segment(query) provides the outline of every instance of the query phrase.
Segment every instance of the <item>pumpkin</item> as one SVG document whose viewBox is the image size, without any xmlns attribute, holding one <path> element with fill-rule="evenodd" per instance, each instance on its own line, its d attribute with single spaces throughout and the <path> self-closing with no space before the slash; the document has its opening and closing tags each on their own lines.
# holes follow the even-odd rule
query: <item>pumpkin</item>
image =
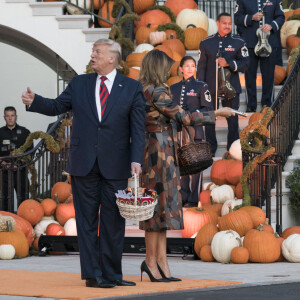
<svg viewBox="0 0 300 300">
<path fill-rule="evenodd" d="M 142 53 L 133 53 L 129 54 L 126 58 L 126 62 L 129 68 L 130 67 L 140 67 L 143 59 L 147 53 L 148 52 L 144 52 Z"/>
<path fill-rule="evenodd" d="M 208 35 L 206 31 L 202 28 L 198 28 L 194 26 L 196 25 L 190 24 L 184 32 L 184 45 L 187 50 L 198 50 L 199 48 L 200 42 L 205 39 Z"/>
<path fill-rule="evenodd" d="M 75 209 L 73 204 L 71 203 L 65 203 L 58 205 L 58 206 L 56 210 L 56 218 L 59 223 L 63 226 L 70 218 L 75 218 Z"/>
<path fill-rule="evenodd" d="M 16 222 L 13 217 L 9 216 L 1 216 L 0 214 L 0 232 L 6 232 L 7 228 L 7 223 L 8 221 L 11 222 L 12 226 L 13 231 L 14 230 L 16 226 Z"/>
<path fill-rule="evenodd" d="M 129 72 L 126 76 L 135 80 L 138 80 L 139 75 L 140 71 L 138 67 L 131 67 L 130 69 L 129 67 Z"/>
<path fill-rule="evenodd" d="M 77 231 L 76 222 L 75 218 L 72 218 L 70 219 L 66 222 L 64 226 L 65 232 L 66 235 L 69 236 L 77 236 Z"/>
<path fill-rule="evenodd" d="M 212 250 L 210 245 L 204 245 L 200 250 L 199 257 L 202 261 L 207 262 L 211 262 L 215 261 L 214 256 L 213 258 Z"/>
<path fill-rule="evenodd" d="M 286 239 L 282 242 L 282 253 L 285 259 L 290 262 L 300 262 L 300 234 L 292 234 Z"/>
<path fill-rule="evenodd" d="M 166 40 L 166 33 L 163 31 L 154 31 L 149 34 L 149 41 L 151 45 L 156 45 L 160 44 L 164 41 Z"/>
<path fill-rule="evenodd" d="M 147 43 L 147 45 L 150 41 L 149 42 L 150 33 L 155 31 L 155 29 L 151 27 L 151 23 L 150 23 L 145 26 L 140 26 L 137 30 L 135 36 L 136 44 L 138 45 L 143 43 Z"/>
<path fill-rule="evenodd" d="M 210 245 L 212 240 L 214 236 L 218 231 L 218 229 L 216 225 L 211 223 L 207 223 L 209 224 L 205 224 L 199 231 L 195 239 L 194 248 L 195 253 L 199 258 L 200 256 L 200 251 L 202 247 L 206 245 Z"/>
<path fill-rule="evenodd" d="M 54 220 L 49 219 L 47 220 L 41 220 L 34 228 L 35 233 L 36 237 L 40 237 L 41 235 L 45 235 L 46 233 L 46 229 L 48 225 L 52 223 L 59 224 L 58 222 Z"/>
<path fill-rule="evenodd" d="M 182 78 L 181 76 L 173 76 L 169 78 L 166 83 L 169 87 L 174 84 L 179 82 L 183 79 Z"/>
<path fill-rule="evenodd" d="M 52 223 L 48 225 L 46 229 L 46 235 L 63 236 L 65 235 L 65 232 L 64 228 L 60 225 L 58 224 Z"/>
<path fill-rule="evenodd" d="M 275 65 L 274 80 L 274 84 L 277 85 L 281 84 L 286 77 L 286 71 L 284 67 L 277 65 Z"/>
<path fill-rule="evenodd" d="M 300 25 L 300 20 L 292 20 L 285 22 L 282 27 L 280 31 L 281 43 L 282 47 L 285 48 L 287 47 L 286 43 L 287 37 L 294 34 L 295 36 L 297 33 L 298 29 Z"/>
<path fill-rule="evenodd" d="M 72 193 L 71 185 L 65 182 L 59 182 L 55 183 L 51 190 L 51 198 L 61 203 L 65 202 L 67 199 Z"/>
<path fill-rule="evenodd" d="M 211 197 L 210 199 L 211 191 L 209 190 L 204 190 L 200 193 L 199 198 L 199 202 L 200 200 L 201 204 L 210 204 L 211 202 Z"/>
<path fill-rule="evenodd" d="M 270 263 L 274 262 L 278 260 L 280 256 L 280 246 L 278 242 L 276 237 L 271 233 L 263 230 L 260 224 L 257 229 L 253 229 L 249 230 L 246 234 L 243 242 L 243 246 L 248 249 L 249 253 L 249 261 L 259 263 Z"/>
<path fill-rule="evenodd" d="M 91 1 L 81 0 L 70 0 L 70 3 L 72 3 L 80 7 L 82 7 L 80 8 L 76 7 L 72 5 L 66 5 L 66 8 L 69 14 L 73 15 L 84 14 L 84 12 L 81 8 L 86 8 L 84 9 L 90 10 L 91 6 Z M 98 7 L 99 9 L 99 5 L 98 3 Z M 105 0 L 101 0 L 103 1 Z"/>
<path fill-rule="evenodd" d="M 211 191 L 211 196 L 214 203 L 219 203 L 223 204 L 226 200 L 233 199 L 234 197 L 234 193 L 232 189 L 229 185 L 228 185 L 225 184 L 215 188 Z"/>
<path fill-rule="evenodd" d="M 15 249 L 15 255 L 20 257 L 23 258 L 27 256 L 29 252 L 29 246 L 26 237 L 22 231 L 18 230 L 16 230 L 12 231 L 12 227 L 10 222 L 8 222 L 7 231 L 5 232 L 0 232 L 0 245 L 8 245 L 6 244 L 12 245 Z"/>
<path fill-rule="evenodd" d="M 212 240 L 211 245 L 212 254 L 216 261 L 223 263 L 229 263 L 230 261 L 231 253 L 232 249 L 239 246 L 240 244 L 239 239 L 240 241 L 240 237 L 238 233 L 232 230 L 227 230 L 225 231 L 221 231 L 215 234 Z"/>
<path fill-rule="evenodd" d="M 146 43 L 141 43 L 143 44 L 140 44 L 136 47 L 134 52 L 137 53 L 149 52 L 149 51 L 153 50 L 154 47 L 150 44 Z"/>
<path fill-rule="evenodd" d="M 249 119 L 248 124 L 250 124 L 254 122 L 259 121 L 264 117 L 264 114 L 259 112 L 256 112 L 252 114 Z"/>
<path fill-rule="evenodd" d="M 235 190 L 235 196 L 239 199 L 243 199 L 243 192 L 241 183 L 238 183 Z"/>
<path fill-rule="evenodd" d="M 201 207 L 206 211 L 211 212 L 213 212 L 217 214 L 217 216 L 221 216 L 221 211 L 223 204 L 221 203 L 213 203 L 211 204 L 206 204 Z"/>
<path fill-rule="evenodd" d="M 98 15 L 104 19 L 106 19 L 113 23 L 115 22 L 115 20 L 112 16 L 112 10 L 114 5 L 114 1 L 111 1 L 107 0 L 107 2 L 105 2 L 99 11 Z M 98 24 L 101 26 L 99 27 L 107 28 L 111 28 L 113 25 L 104 21 L 99 18 L 97 18 Z"/>
<path fill-rule="evenodd" d="M 167 0 L 163 5 L 171 9 L 171 10 L 176 17 L 179 13 L 181 11 L 184 9 L 197 9 L 198 7 L 195 1 L 193 0 L 183 0 L 185 1 L 179 0 Z"/>
<path fill-rule="evenodd" d="M 140 21 L 134 21 L 135 24 L 137 29 L 142 26 L 145 26 L 150 23 L 152 28 L 157 29 L 159 25 L 163 25 L 171 22 L 171 20 L 170 16 L 166 13 L 159 9 L 153 9 L 155 10 L 151 10 L 147 11 L 140 15 Z"/>
<path fill-rule="evenodd" d="M 240 178 L 242 174 L 243 170 L 243 162 L 241 161 L 236 160 L 232 159 L 229 159 L 225 170 L 225 178 L 226 182 L 233 185 L 237 185 L 240 181 Z"/>
<path fill-rule="evenodd" d="M 215 20 L 211 18 L 208 18 L 208 27 L 207 32 L 208 36 L 212 35 L 218 32 L 218 28 Z"/>
<path fill-rule="evenodd" d="M 57 204 L 54 200 L 50 198 L 46 198 L 41 201 L 41 204 L 44 210 L 44 214 L 45 216 L 49 216 L 53 215 L 56 209 L 57 205 Z"/>
<path fill-rule="evenodd" d="M 219 218 L 218 224 L 219 228 L 220 231 L 224 230 L 228 230 L 230 229 L 236 231 L 240 236 L 244 236 L 247 232 L 253 228 L 253 223 L 250 217 L 247 212 L 239 210 L 231 212 Z"/>
<path fill-rule="evenodd" d="M 175 61 L 170 70 L 170 73 L 171 77 L 178 76 L 178 74 L 179 66 L 180 62 Z"/>
<path fill-rule="evenodd" d="M 133 11 L 138 14 L 140 14 L 146 11 L 152 6 L 155 4 L 155 0 L 133 0 Z"/>
<path fill-rule="evenodd" d="M 223 205 L 222 208 L 221 212 L 221 216 L 223 216 L 227 214 L 232 211 L 234 207 L 241 205 L 242 205 L 243 200 L 242 199 L 234 200 L 236 199 L 232 199 L 230 200 L 226 200 Z"/>
<path fill-rule="evenodd" d="M 208 18 L 205 13 L 201 10 L 197 9 L 183 9 L 177 16 L 176 20 L 176 24 L 183 30 L 185 31 L 188 25 L 192 24 L 196 26 L 196 27 L 203 28 L 206 32 L 208 28 Z"/>
<path fill-rule="evenodd" d="M 17 215 L 23 218 L 29 222 L 32 226 L 36 225 L 42 218 L 44 215 L 44 210 L 42 205 L 37 201 L 32 199 L 28 199 L 28 200 L 23 201 L 18 208 L 17 213 Z"/>
<path fill-rule="evenodd" d="M 282 235 L 279 235 L 285 239 L 289 237 L 290 235 L 295 234 L 300 234 L 300 226 L 291 226 L 293 227 L 289 227 L 284 230 L 281 234 Z"/>
<path fill-rule="evenodd" d="M 289 56 L 292 50 L 293 49 L 299 45 L 300 41 L 300 30 L 298 27 L 298 30 L 296 34 L 292 34 L 287 37 L 286 42 L 286 47 L 288 51 Z"/>
<path fill-rule="evenodd" d="M 208 183 L 204 183 L 203 188 L 205 190 L 212 190 L 217 187 L 219 186 L 212 182 L 206 182 Z"/>
<path fill-rule="evenodd" d="M 183 43 L 178 39 L 171 37 L 171 39 L 165 40 L 162 43 L 163 46 L 167 46 L 168 47 L 173 51 L 177 52 L 181 57 L 184 57 L 185 55 L 185 47 Z"/>
<path fill-rule="evenodd" d="M 230 156 L 234 159 L 240 161 L 242 161 L 242 151 L 241 146 L 240 139 L 236 140 L 231 144 L 229 151 Z"/>
<path fill-rule="evenodd" d="M 0 260 L 10 260 L 14 258 L 15 254 L 15 249 L 13 245 L 7 244 L 3 244 L 1 245 L 0 246 Z"/>
<path fill-rule="evenodd" d="M 253 228 L 257 228 L 259 225 L 260 224 L 264 224 L 266 220 L 266 216 L 264 211 L 260 208 L 255 206 L 245 206 L 239 209 L 247 212 L 251 219 L 253 223 Z"/>
<path fill-rule="evenodd" d="M 180 64 L 180 62 L 182 58 L 182 57 L 178 52 L 174 51 L 173 50 L 172 58 L 175 62 L 179 62 Z"/>
<path fill-rule="evenodd" d="M 184 211 L 183 214 L 183 219 L 184 229 L 180 231 L 183 238 L 190 238 L 196 233 L 198 233 L 201 228 L 206 224 L 211 223 L 213 222 L 213 218 L 211 216 L 208 212 L 201 208 L 195 207 L 197 208 L 190 208 Z"/>
<path fill-rule="evenodd" d="M 100 3 L 100 7 L 102 7 L 104 3 L 104 0 L 93 0 L 93 6 L 94 10 L 99 10 L 99 1 Z"/>
<path fill-rule="evenodd" d="M 158 45 L 154 48 L 156 49 L 166 53 L 171 59 L 173 55 L 173 51 L 170 49 L 171 48 L 165 45 Z"/>
<path fill-rule="evenodd" d="M 237 247 L 233 248 L 231 252 L 231 262 L 235 263 L 236 264 L 243 264 L 248 263 L 249 259 L 249 252 L 247 248 L 242 247 L 241 243 L 239 247 Z"/>
<path fill-rule="evenodd" d="M 10 216 L 14 219 L 16 223 L 15 230 L 21 230 L 25 235 L 27 239 L 29 247 L 31 245 L 34 239 L 35 235 L 35 231 L 34 231 L 32 226 L 28 221 L 21 217 L 13 213 L 8 212 L 4 211 L 0 211 L 0 215 L 5 216 Z"/>
<path fill-rule="evenodd" d="M 269 224 L 269 220 L 267 217 L 266 220 L 264 224 L 262 224 L 263 226 L 263 231 L 267 231 L 273 234 L 274 234 L 274 230 L 272 226 L 270 225 Z"/>
<path fill-rule="evenodd" d="M 228 160 L 222 159 L 214 162 L 211 168 L 210 177 L 212 182 L 218 185 L 222 185 L 227 183 L 226 180 L 226 166 L 228 162 Z"/>
</svg>

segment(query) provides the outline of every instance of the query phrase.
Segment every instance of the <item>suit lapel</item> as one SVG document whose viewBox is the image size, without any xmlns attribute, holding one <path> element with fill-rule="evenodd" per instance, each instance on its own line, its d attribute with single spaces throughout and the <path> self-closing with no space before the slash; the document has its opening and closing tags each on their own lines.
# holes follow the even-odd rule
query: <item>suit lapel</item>
<svg viewBox="0 0 300 300">
<path fill-rule="evenodd" d="M 122 92 L 123 88 L 123 79 L 121 75 L 117 72 L 112 88 L 107 100 L 107 106 L 105 110 L 104 114 L 102 117 L 102 121 L 103 123 L 109 114 L 112 108 L 118 101 Z"/>
<path fill-rule="evenodd" d="M 90 75 L 88 78 L 88 83 L 87 81 L 88 87 L 88 101 L 91 107 L 92 113 L 97 119 L 99 122 L 99 119 L 96 105 L 95 92 L 96 85 L 97 73 L 92 73 L 94 74 L 90 74 Z"/>
</svg>

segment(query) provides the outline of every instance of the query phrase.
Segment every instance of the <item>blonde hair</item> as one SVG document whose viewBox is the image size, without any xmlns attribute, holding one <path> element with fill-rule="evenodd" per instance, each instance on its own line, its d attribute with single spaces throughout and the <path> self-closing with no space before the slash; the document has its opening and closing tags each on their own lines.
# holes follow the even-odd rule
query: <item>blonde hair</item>
<svg viewBox="0 0 300 300">
<path fill-rule="evenodd" d="M 141 82 L 144 88 L 151 85 L 158 86 L 165 85 L 166 79 L 167 81 L 168 74 L 174 62 L 168 55 L 163 52 L 159 50 L 155 49 L 148 52 L 141 63 L 141 67 L 138 80 Z"/>
<path fill-rule="evenodd" d="M 104 39 L 99 39 L 96 41 L 95 41 L 93 45 L 106 45 L 110 46 L 108 48 L 109 52 L 113 54 L 113 56 L 116 58 L 115 63 L 116 61 L 115 66 L 117 68 L 121 68 L 120 64 L 121 62 L 121 48 L 120 44 L 110 39 L 106 39 L 102 38 Z"/>
</svg>

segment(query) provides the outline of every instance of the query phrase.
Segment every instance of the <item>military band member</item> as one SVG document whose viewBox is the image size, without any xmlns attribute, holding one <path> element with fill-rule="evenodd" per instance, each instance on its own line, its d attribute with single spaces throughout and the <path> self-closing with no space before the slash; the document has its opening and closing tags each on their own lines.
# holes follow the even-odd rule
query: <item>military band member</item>
<svg viewBox="0 0 300 300">
<path fill-rule="evenodd" d="M 174 101 L 183 108 L 191 113 L 198 111 L 201 112 L 213 110 L 213 106 L 211 96 L 207 84 L 194 78 L 196 67 L 196 62 L 192 56 L 185 56 L 180 63 L 179 69 L 183 76 L 183 80 L 171 86 L 170 88 Z M 181 194 L 184 207 L 190 207 L 197 206 L 202 184 L 202 174 L 198 173 L 190 176 L 181 176 L 180 182 L 181 186 L 180 194 Z M 203 126 L 189 126 L 188 129 L 191 136 L 196 142 L 204 138 Z M 181 144 L 185 144 L 187 138 L 185 129 L 183 129 L 178 134 L 178 139 Z"/>
<path fill-rule="evenodd" d="M 212 95 L 212 101 L 215 110 L 218 101 L 215 101 L 217 92 L 216 88 L 216 63 L 218 63 L 218 68 L 223 67 L 230 71 L 230 78 L 229 82 L 236 92 L 236 96 L 232 99 L 222 99 L 222 107 L 230 107 L 236 110 L 239 108 L 239 96 L 241 92 L 241 87 L 239 79 L 239 72 L 245 72 L 249 64 L 249 54 L 244 40 L 237 36 L 231 35 L 232 25 L 232 19 L 230 14 L 226 13 L 221 13 L 217 19 L 218 32 L 215 34 L 210 36 L 202 41 L 199 48 L 199 59 L 197 69 L 197 79 L 206 82 Z M 227 118 L 228 129 L 227 142 L 227 151 L 233 142 L 239 138 L 239 134 L 238 115 Z M 206 126 L 205 130 L 206 140 L 210 142 L 212 153 L 215 154 L 217 147 L 217 142 L 215 129 L 215 125 L 210 126 Z M 217 58 L 219 54 L 221 57 Z"/>
<path fill-rule="evenodd" d="M 245 72 L 245 76 L 247 95 L 247 112 L 255 112 L 257 108 L 256 81 L 258 62 L 260 62 L 260 66 L 262 77 L 262 95 L 261 102 L 262 106 L 270 106 L 273 98 L 274 77 L 275 63 L 277 59 L 277 51 L 280 51 L 281 43 L 279 33 L 285 19 L 280 0 L 237 0 L 234 17 L 234 21 L 242 38 L 245 40 L 249 49 L 250 63 L 248 70 Z M 272 49 L 271 54 L 267 57 L 260 57 L 255 54 L 254 49 L 258 42 L 258 38 L 256 32 L 259 27 L 261 27 L 264 33 L 271 32 L 268 41 Z M 263 14 L 265 17 L 265 21 L 263 25 Z M 263 8 L 263 13 L 261 12 Z"/>
</svg>

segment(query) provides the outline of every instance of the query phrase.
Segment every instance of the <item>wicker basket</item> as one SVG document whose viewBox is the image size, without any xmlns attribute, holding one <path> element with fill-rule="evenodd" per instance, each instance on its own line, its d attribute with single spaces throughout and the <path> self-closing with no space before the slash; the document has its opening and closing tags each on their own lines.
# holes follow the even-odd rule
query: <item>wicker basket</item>
<svg viewBox="0 0 300 300">
<path fill-rule="evenodd" d="M 158 201 L 157 196 L 154 198 L 152 203 L 149 203 L 145 205 L 138 205 L 138 195 L 137 178 L 135 173 L 134 180 L 134 201 L 133 205 L 131 204 L 121 202 L 119 198 L 117 198 L 116 203 L 119 209 L 121 216 L 126 219 L 136 221 L 142 221 L 147 220 L 153 217 L 155 207 Z"/>
</svg>

